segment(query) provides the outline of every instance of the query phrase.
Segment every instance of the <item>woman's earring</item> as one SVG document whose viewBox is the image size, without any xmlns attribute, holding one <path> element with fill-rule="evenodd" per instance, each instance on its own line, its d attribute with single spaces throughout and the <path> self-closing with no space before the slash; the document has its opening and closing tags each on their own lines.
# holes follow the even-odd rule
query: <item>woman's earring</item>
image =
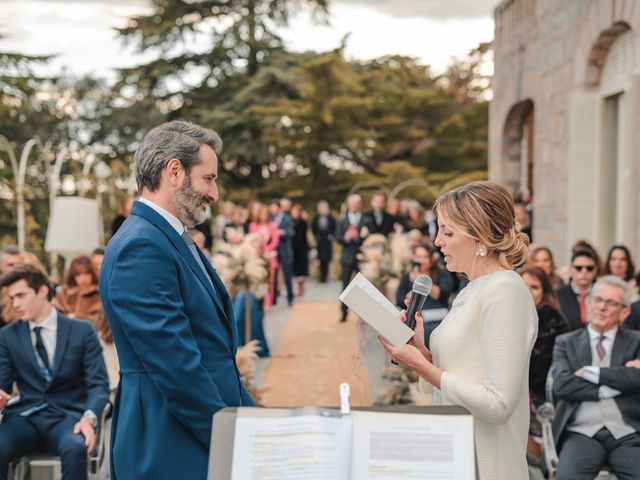
<svg viewBox="0 0 640 480">
<path fill-rule="evenodd" d="M 482 244 L 478 244 L 477 248 L 476 249 L 476 255 L 482 257 L 486 256 L 487 254 L 487 248 L 486 246 Z"/>
</svg>

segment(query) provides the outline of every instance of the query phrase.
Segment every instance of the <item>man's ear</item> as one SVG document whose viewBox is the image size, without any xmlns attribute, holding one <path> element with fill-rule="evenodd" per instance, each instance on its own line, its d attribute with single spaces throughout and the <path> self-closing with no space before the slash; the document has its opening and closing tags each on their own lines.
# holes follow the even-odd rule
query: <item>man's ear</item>
<svg viewBox="0 0 640 480">
<path fill-rule="evenodd" d="M 184 171 L 182 164 L 179 159 L 173 158 L 167 163 L 165 168 L 169 176 L 169 181 L 171 186 L 178 186 L 181 182 L 179 181 L 180 173 Z"/>
<path fill-rule="evenodd" d="M 629 306 L 626 306 L 621 310 L 619 319 L 621 324 L 627 317 L 628 317 L 631 312 L 631 310 Z"/>
</svg>

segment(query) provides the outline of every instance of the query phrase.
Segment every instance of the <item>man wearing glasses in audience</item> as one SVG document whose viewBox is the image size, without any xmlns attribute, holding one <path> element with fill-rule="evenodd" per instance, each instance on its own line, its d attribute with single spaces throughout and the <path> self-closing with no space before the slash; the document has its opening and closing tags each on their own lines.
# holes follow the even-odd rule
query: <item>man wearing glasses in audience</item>
<svg viewBox="0 0 640 480">
<path fill-rule="evenodd" d="M 571 279 L 568 284 L 561 287 L 556 290 L 562 313 L 568 324 L 569 330 L 573 330 L 582 329 L 588 322 L 588 303 L 589 297 L 593 283 L 597 277 L 598 271 L 597 259 L 591 250 L 578 250 L 572 255 L 571 266 Z"/>
<path fill-rule="evenodd" d="M 557 479 L 593 479 L 606 464 L 619 479 L 637 479 L 640 471 L 640 384 L 640 332 L 622 328 L 621 324 L 629 312 L 629 286 L 620 278 L 609 275 L 598 280 L 594 286 L 589 301 L 590 322 L 586 328 L 556 337 L 551 370 L 554 378 L 554 393 L 557 400 L 557 410 L 553 425 L 553 431 L 559 453 Z"/>
</svg>

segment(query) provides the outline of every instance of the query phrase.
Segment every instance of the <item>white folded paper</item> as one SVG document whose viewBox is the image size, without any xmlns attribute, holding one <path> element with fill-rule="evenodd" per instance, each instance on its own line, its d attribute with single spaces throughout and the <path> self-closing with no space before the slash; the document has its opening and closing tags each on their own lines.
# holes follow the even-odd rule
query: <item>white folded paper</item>
<svg viewBox="0 0 640 480">
<path fill-rule="evenodd" d="M 341 294 L 339 299 L 382 336 L 394 345 L 399 347 L 405 344 L 415 333 L 400 320 L 400 310 L 394 305 L 372 284 L 359 272 Z"/>
</svg>

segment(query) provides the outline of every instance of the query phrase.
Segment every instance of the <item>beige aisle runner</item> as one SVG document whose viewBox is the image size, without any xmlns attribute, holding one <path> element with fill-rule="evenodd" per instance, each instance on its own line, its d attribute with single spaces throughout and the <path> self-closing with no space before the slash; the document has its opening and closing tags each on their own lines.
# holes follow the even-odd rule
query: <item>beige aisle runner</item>
<svg viewBox="0 0 640 480">
<path fill-rule="evenodd" d="M 372 402 L 369 384 L 363 357 L 359 352 L 358 332 L 355 318 L 351 313 L 347 322 L 343 323 L 338 322 L 339 312 L 336 302 L 301 302 L 294 303 L 290 318 L 265 373 L 264 381 L 259 389 L 260 401 L 261 405 L 266 407 L 339 406 L 339 385 L 343 382 L 349 383 L 351 388 L 351 406 L 370 406 Z"/>
</svg>

